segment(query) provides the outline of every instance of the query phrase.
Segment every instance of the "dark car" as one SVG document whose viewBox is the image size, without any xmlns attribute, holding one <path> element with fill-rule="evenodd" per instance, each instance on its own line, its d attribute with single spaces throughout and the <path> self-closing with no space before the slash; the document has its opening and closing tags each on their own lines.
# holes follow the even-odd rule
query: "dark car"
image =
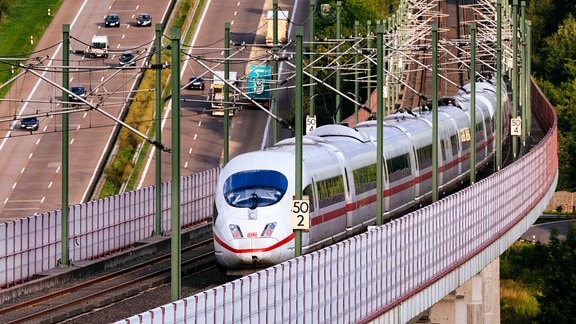
<svg viewBox="0 0 576 324">
<path fill-rule="evenodd" d="M 205 81 L 201 77 L 193 76 L 189 79 L 189 80 L 186 88 L 190 90 L 204 90 L 205 86 Z"/>
<path fill-rule="evenodd" d="M 23 129 L 34 131 L 38 130 L 39 128 L 39 122 L 38 118 L 34 117 L 27 117 L 22 119 L 20 124 L 20 128 Z"/>
<path fill-rule="evenodd" d="M 132 66 L 136 65 L 136 59 L 132 52 L 130 51 L 126 51 L 120 56 L 119 61 L 120 66 Z"/>
<path fill-rule="evenodd" d="M 148 14 L 146 13 L 142 13 L 138 15 L 136 19 L 136 25 L 137 27 L 141 27 L 148 26 L 148 27 L 152 25 L 152 17 Z"/>
<path fill-rule="evenodd" d="M 105 17 L 104 22 L 105 20 L 105 27 L 119 27 L 120 25 L 120 19 L 118 15 L 116 14 L 109 14 Z"/>
<path fill-rule="evenodd" d="M 72 86 L 70 89 L 71 92 L 81 98 L 86 99 L 87 95 L 87 91 L 85 87 L 83 86 Z M 77 97 L 73 96 L 70 96 L 70 101 L 80 101 Z"/>
</svg>

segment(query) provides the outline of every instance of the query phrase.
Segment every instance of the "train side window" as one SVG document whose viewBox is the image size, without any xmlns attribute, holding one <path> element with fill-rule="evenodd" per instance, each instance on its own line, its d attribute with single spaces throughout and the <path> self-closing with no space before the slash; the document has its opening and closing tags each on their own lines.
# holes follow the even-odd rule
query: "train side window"
<svg viewBox="0 0 576 324">
<path fill-rule="evenodd" d="M 392 182 L 399 180 L 410 175 L 411 173 L 411 167 L 410 163 L 409 154 L 407 153 L 405 154 L 388 159 L 386 159 L 387 170 L 388 170 L 389 181 Z"/>
<path fill-rule="evenodd" d="M 318 199 L 320 208 L 344 201 L 344 183 L 341 175 L 327 179 L 321 180 L 316 183 L 318 194 Z"/>
<path fill-rule="evenodd" d="M 360 194 L 376 188 L 377 182 L 377 175 L 376 164 L 372 164 L 355 170 L 353 172 L 356 189 L 356 194 Z"/>
<path fill-rule="evenodd" d="M 439 142 L 441 143 L 441 148 L 441 150 L 440 148 L 442 155 L 442 160 L 445 161 L 446 161 L 446 142 L 447 141 L 443 140 Z"/>
<path fill-rule="evenodd" d="M 484 125 L 483 121 L 481 121 L 476 124 L 476 140 L 479 141 L 484 139 Z"/>
<path fill-rule="evenodd" d="M 486 121 L 487 129 L 489 129 L 491 134 L 494 134 L 495 132 L 495 124 L 494 119 L 489 116 L 487 116 Z"/>
<path fill-rule="evenodd" d="M 457 135 L 452 135 L 450 138 L 452 151 L 452 155 L 454 156 L 458 156 L 459 152 L 458 147 L 459 146 L 458 137 Z"/>
<path fill-rule="evenodd" d="M 432 166 L 432 145 L 428 145 L 417 149 L 417 157 L 419 165 L 419 166 L 421 170 Z"/>
</svg>

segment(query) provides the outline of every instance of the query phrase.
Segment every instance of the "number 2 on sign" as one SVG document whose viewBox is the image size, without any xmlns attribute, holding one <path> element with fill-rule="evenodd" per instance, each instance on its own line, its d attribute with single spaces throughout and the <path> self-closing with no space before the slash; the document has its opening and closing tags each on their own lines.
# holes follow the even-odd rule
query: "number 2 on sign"
<svg viewBox="0 0 576 324">
<path fill-rule="evenodd" d="M 303 196 L 302 199 L 296 199 L 293 196 L 292 213 L 292 226 L 294 230 L 309 230 L 310 224 L 310 216 L 309 218 L 310 207 L 309 196 Z"/>
</svg>

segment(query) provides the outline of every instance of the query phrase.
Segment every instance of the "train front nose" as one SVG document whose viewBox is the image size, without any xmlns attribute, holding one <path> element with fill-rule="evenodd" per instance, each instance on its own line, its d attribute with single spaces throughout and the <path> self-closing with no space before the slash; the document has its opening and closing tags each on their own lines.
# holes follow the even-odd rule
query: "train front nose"
<svg viewBox="0 0 576 324">
<path fill-rule="evenodd" d="M 215 253 L 217 261 L 220 265 L 229 268 L 256 267 L 263 267 L 279 263 L 286 260 L 286 253 L 283 252 L 287 249 L 286 244 L 282 245 L 282 241 L 275 238 L 265 238 L 261 237 L 257 238 L 233 238 L 224 242 L 215 235 Z"/>
</svg>

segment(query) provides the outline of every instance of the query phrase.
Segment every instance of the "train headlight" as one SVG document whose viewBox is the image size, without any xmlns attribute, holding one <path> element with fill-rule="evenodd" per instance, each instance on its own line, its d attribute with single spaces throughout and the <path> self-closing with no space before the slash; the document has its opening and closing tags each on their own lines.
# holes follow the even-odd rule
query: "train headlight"
<svg viewBox="0 0 576 324">
<path fill-rule="evenodd" d="M 232 224 L 230 224 L 229 227 L 229 229 L 234 239 L 242 238 L 243 236 L 241 231 L 238 225 Z"/>
<path fill-rule="evenodd" d="M 271 237 L 275 228 L 277 223 L 275 221 L 274 223 L 270 223 L 266 225 L 261 235 L 261 237 Z"/>
</svg>

